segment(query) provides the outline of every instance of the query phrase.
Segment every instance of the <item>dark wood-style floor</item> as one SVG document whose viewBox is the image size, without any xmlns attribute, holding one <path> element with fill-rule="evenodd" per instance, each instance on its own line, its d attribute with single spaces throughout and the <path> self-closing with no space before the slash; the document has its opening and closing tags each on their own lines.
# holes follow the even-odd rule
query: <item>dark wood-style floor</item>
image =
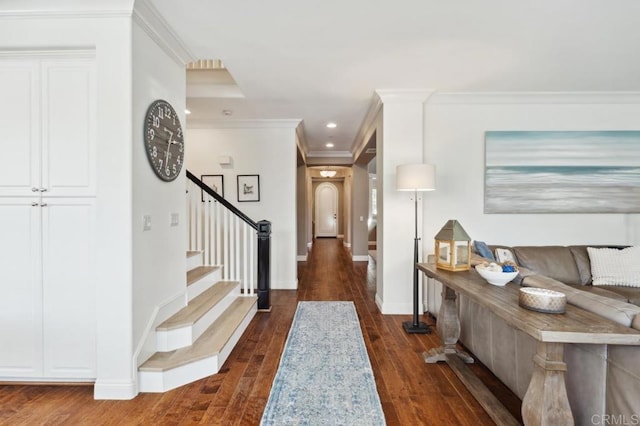
<svg viewBox="0 0 640 426">
<path fill-rule="evenodd" d="M 113 425 L 188 425 L 192 424 L 253 425 L 259 424 L 298 300 L 347 300 L 355 303 L 387 422 L 391 425 L 492 425 L 492 421 L 448 367 L 443 364 L 423 364 L 421 352 L 440 345 L 436 335 L 407 335 L 400 324 L 411 316 L 382 316 L 375 304 L 375 267 L 365 262 L 352 262 L 339 239 L 317 239 L 307 262 L 299 262 L 299 291 L 272 291 L 272 312 L 257 314 L 224 366 L 220 373 L 163 394 L 141 394 L 131 401 L 94 401 L 92 386 L 33 386 L 11 385 L 0 386 L 0 425 L 70 424 Z M 477 364 L 471 367 L 516 417 L 520 419 L 520 401 L 482 366 Z"/>
</svg>

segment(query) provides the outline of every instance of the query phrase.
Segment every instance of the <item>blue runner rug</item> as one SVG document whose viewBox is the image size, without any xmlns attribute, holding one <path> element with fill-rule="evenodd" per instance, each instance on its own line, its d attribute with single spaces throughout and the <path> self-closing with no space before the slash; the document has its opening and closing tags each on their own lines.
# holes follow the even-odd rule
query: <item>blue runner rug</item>
<svg viewBox="0 0 640 426">
<path fill-rule="evenodd" d="M 261 425 L 385 425 L 385 420 L 355 308 L 352 302 L 299 302 L 280 363 L 262 419 Z"/>
</svg>

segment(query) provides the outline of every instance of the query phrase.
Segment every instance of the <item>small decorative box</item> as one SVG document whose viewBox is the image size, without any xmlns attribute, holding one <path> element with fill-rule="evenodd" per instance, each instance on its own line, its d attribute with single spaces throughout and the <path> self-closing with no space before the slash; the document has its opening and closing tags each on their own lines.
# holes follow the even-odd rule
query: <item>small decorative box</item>
<svg viewBox="0 0 640 426">
<path fill-rule="evenodd" d="M 526 287 L 527 288 L 520 288 L 519 297 L 519 305 L 524 308 L 538 312 L 559 314 L 565 312 L 566 304 L 566 295 L 563 293 L 547 289 Z"/>
</svg>

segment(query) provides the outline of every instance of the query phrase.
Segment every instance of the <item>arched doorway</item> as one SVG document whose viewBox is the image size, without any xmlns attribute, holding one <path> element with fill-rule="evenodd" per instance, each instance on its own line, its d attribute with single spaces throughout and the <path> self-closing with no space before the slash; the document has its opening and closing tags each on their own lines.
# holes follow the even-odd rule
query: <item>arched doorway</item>
<svg viewBox="0 0 640 426">
<path fill-rule="evenodd" d="M 337 237 L 338 229 L 338 219 L 337 215 L 338 205 L 338 189 L 331 183 L 325 182 L 317 186 L 315 193 L 315 237 Z"/>
</svg>

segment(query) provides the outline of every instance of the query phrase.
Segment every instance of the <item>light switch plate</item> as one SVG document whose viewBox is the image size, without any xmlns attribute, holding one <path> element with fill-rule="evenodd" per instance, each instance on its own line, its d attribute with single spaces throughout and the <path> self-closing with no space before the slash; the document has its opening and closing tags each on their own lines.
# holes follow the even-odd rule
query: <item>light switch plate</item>
<svg viewBox="0 0 640 426">
<path fill-rule="evenodd" d="M 178 226 L 179 222 L 179 213 L 172 213 L 171 216 L 171 221 L 170 225 L 173 226 Z"/>
<path fill-rule="evenodd" d="M 144 215 L 143 218 L 143 231 L 147 231 L 151 230 L 151 215 Z"/>
</svg>

